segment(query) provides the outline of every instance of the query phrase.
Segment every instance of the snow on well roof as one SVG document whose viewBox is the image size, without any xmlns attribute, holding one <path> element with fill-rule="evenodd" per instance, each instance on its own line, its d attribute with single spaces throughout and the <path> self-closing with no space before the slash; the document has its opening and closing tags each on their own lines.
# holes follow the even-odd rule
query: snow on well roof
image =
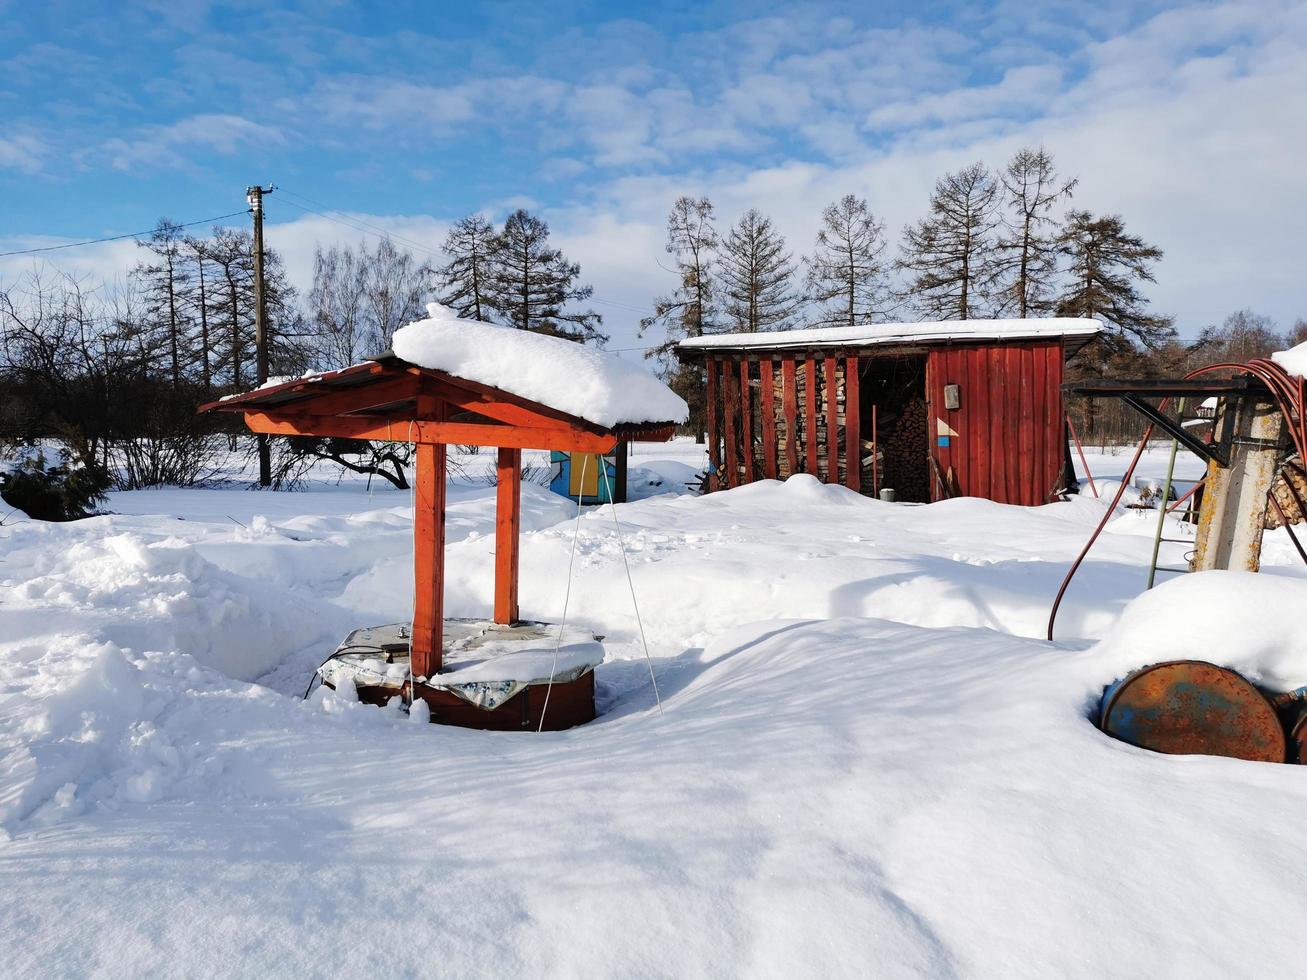
<svg viewBox="0 0 1307 980">
<path fill-rule="evenodd" d="M 683 422 L 689 417 L 686 402 L 647 371 L 611 354 L 565 339 L 487 323 L 460 319 L 448 308 L 434 303 L 427 305 L 429 318 L 401 327 L 394 335 L 392 349 L 397 357 L 412 364 L 488 385 L 604 427 L 655 422 Z"/>
<path fill-rule="evenodd" d="M 832 327 L 744 334 L 734 333 L 709 335 L 680 341 L 677 348 L 688 350 L 717 349 L 865 346 L 914 343 L 939 344 L 970 341 L 1036 339 L 1071 337 L 1088 339 L 1103 329 L 1096 320 L 1084 318 L 1047 318 L 1043 319 L 985 319 L 869 324 L 850 327 Z"/>
</svg>

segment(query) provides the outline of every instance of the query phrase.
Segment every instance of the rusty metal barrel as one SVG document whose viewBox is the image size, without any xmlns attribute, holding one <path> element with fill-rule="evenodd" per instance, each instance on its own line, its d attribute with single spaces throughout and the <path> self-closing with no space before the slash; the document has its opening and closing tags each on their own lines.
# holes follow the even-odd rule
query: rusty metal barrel
<svg viewBox="0 0 1307 980">
<path fill-rule="evenodd" d="M 1285 762 L 1286 758 L 1286 734 L 1274 707 L 1260 691 L 1238 673 L 1205 661 L 1188 660 L 1159 663 L 1136 670 L 1107 688 L 1101 701 L 1100 729 L 1121 741 L 1159 753 L 1216 755 L 1255 761 Z"/>
</svg>

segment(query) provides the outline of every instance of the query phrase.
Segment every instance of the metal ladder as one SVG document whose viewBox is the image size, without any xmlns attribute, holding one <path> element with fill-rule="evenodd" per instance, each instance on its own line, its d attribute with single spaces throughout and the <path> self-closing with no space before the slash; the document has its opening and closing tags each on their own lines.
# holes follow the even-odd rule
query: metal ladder
<svg viewBox="0 0 1307 980">
<path fill-rule="evenodd" d="M 1183 544 L 1193 543 L 1186 539 L 1176 539 L 1163 537 L 1179 444 L 1177 439 L 1172 439 L 1166 475 L 1162 489 L 1159 505 L 1159 514 L 1153 542 L 1152 553 L 1147 581 L 1146 590 L 1150 590 L 1154 587 L 1157 573 L 1162 572 L 1177 574 L 1189 573 L 1190 567 L 1159 566 L 1160 547 L 1163 542 Z M 1181 397 L 1177 407 L 1177 417 L 1182 419 L 1186 401 Z"/>
</svg>

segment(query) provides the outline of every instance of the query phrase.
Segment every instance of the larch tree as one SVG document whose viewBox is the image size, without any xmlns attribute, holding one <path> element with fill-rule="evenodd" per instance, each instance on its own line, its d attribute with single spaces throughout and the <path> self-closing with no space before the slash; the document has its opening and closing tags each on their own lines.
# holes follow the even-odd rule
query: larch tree
<svg viewBox="0 0 1307 980">
<path fill-rule="evenodd" d="M 1118 215 L 1096 217 L 1082 210 L 1070 212 L 1058 241 L 1059 250 L 1069 261 L 1069 281 L 1055 307 L 1059 316 L 1097 318 L 1113 327 L 1113 336 L 1104 339 L 1119 346 L 1128 346 L 1135 341 L 1152 350 L 1175 335 L 1171 317 L 1149 313 L 1139 285 L 1154 280 L 1152 265 L 1163 256 L 1162 250 L 1127 232 L 1122 218 Z"/>
<path fill-rule="evenodd" d="M 489 322 L 491 312 L 489 291 L 499 246 L 499 239 L 492 223 L 477 213 L 461 219 L 450 228 L 443 245 L 443 251 L 450 260 L 437 270 L 437 282 L 441 303 L 455 310 L 461 318 Z"/>
<path fill-rule="evenodd" d="M 799 309 L 802 299 L 792 289 L 795 267 L 791 254 L 786 251 L 784 238 L 774 227 L 770 219 L 755 209 L 748 209 L 722 242 L 718 264 L 718 279 L 724 312 L 736 332 L 758 332 L 788 328 Z"/>
<path fill-rule="evenodd" d="M 930 201 L 930 214 L 905 230 L 898 265 L 907 276 L 906 297 L 927 317 L 938 319 L 965 319 L 984 315 L 983 286 L 991 277 L 994 255 L 992 234 L 997 224 L 998 185 L 983 164 L 978 162 L 938 180 Z"/>
<path fill-rule="evenodd" d="M 561 251 L 550 247 L 548 224 L 520 208 L 507 218 L 500 236 L 489 293 L 489 306 L 515 328 L 560 336 L 575 340 L 604 342 L 608 338 L 600 330 L 602 317 L 593 311 L 569 309 L 570 304 L 583 302 L 592 296 L 593 286 L 578 284 L 580 265 L 567 260 Z"/>
<path fill-rule="evenodd" d="M 198 349 L 201 385 L 206 395 L 210 393 L 212 386 L 212 368 L 210 355 L 213 348 L 213 339 L 210 328 L 210 315 L 211 291 L 209 287 L 210 271 L 205 267 L 208 260 L 208 241 L 202 238 L 187 237 L 184 244 L 194 265 L 195 275 L 188 301 L 192 314 L 199 322 Z"/>
<path fill-rule="evenodd" d="M 1079 178 L 1060 179 L 1051 156 L 1041 147 L 1020 149 L 999 174 L 1002 196 L 1002 227 L 996 241 L 991 285 L 997 312 L 1023 318 L 1047 313 L 1055 300 L 1059 227 L 1051 212 L 1055 204 L 1071 196 Z"/>
<path fill-rule="evenodd" d="M 189 287 L 189 265 L 185 240 L 180 226 L 166 219 L 161 219 L 147 240 L 136 243 L 150 253 L 150 259 L 137 265 L 131 275 L 144 289 L 147 317 L 158 333 L 173 385 L 179 385 L 190 356 L 190 325 L 186 316 L 184 295 Z"/>
<path fill-rule="evenodd" d="M 671 351 L 682 338 L 702 336 L 715 330 L 715 293 L 713 279 L 714 257 L 718 239 L 714 224 L 714 207 L 706 197 L 696 199 L 682 195 L 674 203 L 668 215 L 665 251 L 673 257 L 678 283 L 672 293 L 655 299 L 653 314 L 641 320 L 640 335 L 659 324 L 666 328 L 666 340 L 644 355 L 661 361 L 660 373 L 672 388 L 686 400 L 690 410 L 688 427 L 697 434 L 704 431 L 705 396 L 703 370 L 700 365 L 679 363 Z"/>
<path fill-rule="evenodd" d="M 885 248 L 884 227 L 871 211 L 866 201 L 849 194 L 824 209 L 813 255 L 805 260 L 809 298 L 820 304 L 817 324 L 824 326 L 853 326 L 872 322 L 883 316 L 889 303 L 885 264 L 882 258 Z"/>
<path fill-rule="evenodd" d="M 367 266 L 356 249 L 336 245 L 325 250 L 320 246 L 315 249 L 313 281 L 308 296 L 308 314 L 314 333 L 318 356 L 324 367 L 337 368 L 356 363 L 366 354 L 379 351 L 367 310 Z"/>
</svg>

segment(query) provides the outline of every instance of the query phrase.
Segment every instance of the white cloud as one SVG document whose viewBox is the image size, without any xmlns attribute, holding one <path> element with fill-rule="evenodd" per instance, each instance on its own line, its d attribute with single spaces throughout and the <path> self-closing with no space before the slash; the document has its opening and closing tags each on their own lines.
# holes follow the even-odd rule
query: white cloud
<svg viewBox="0 0 1307 980">
<path fill-rule="evenodd" d="M 11 134 L 0 138 L 0 168 L 11 169 L 27 174 L 35 174 L 41 170 L 47 149 L 43 141 L 33 135 L 23 134 Z"/>
<path fill-rule="evenodd" d="M 179 167 L 192 163 L 192 154 L 197 150 L 229 156 L 251 145 L 281 145 L 286 138 L 281 130 L 233 114 L 199 114 L 167 125 L 142 127 L 133 139 L 114 138 L 104 142 L 98 150 L 115 170 L 126 171 L 165 167 Z"/>
</svg>

